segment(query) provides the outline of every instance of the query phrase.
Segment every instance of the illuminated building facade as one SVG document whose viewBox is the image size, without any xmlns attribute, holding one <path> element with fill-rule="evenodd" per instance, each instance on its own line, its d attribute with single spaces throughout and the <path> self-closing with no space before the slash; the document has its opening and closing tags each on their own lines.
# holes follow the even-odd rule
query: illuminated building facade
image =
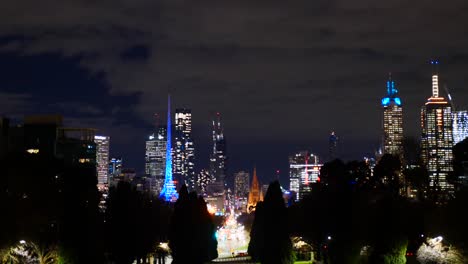
<svg viewBox="0 0 468 264">
<path fill-rule="evenodd" d="M 109 182 L 111 181 L 113 177 L 116 177 L 120 175 L 122 171 L 123 163 L 123 162 L 122 158 L 118 157 L 119 158 L 111 158 L 109 161 L 109 172 L 108 170 L 109 176 Z"/>
<path fill-rule="evenodd" d="M 245 212 L 247 208 L 249 192 L 250 184 L 250 177 L 249 173 L 244 171 L 241 171 L 234 174 L 234 208 L 242 212 Z"/>
<path fill-rule="evenodd" d="M 109 182 L 109 174 L 108 167 L 109 157 L 110 137 L 106 136 L 103 136 L 97 135 L 94 137 L 94 141 L 96 145 L 96 155 L 98 186 L 102 187 L 108 184 Z"/>
<path fill-rule="evenodd" d="M 196 186 L 197 184 L 196 190 L 198 194 L 203 195 L 207 194 L 209 184 L 213 183 L 214 181 L 214 179 L 207 169 L 202 169 L 198 174 L 196 179 L 197 183 Z"/>
<path fill-rule="evenodd" d="M 308 151 L 300 151 L 294 155 L 289 157 L 290 171 L 290 191 L 295 192 L 296 194 L 295 200 L 300 200 L 311 191 L 311 186 L 312 184 L 320 181 L 320 170 L 323 165 L 319 163 L 319 159 L 318 156 L 313 154 Z"/>
<path fill-rule="evenodd" d="M 391 75 L 387 83 L 387 92 L 386 96 L 381 101 L 383 109 L 383 154 L 389 154 L 397 156 L 401 159 L 403 158 L 403 123 L 402 104 L 401 100 L 398 96 L 398 91 L 395 86 L 395 82 L 391 79 Z"/>
<path fill-rule="evenodd" d="M 263 195 L 261 190 L 261 186 L 258 180 L 256 172 L 256 168 L 254 168 L 252 183 L 249 192 L 247 206 L 247 210 L 249 213 L 255 211 L 256 206 L 258 202 L 263 201 Z"/>
<path fill-rule="evenodd" d="M 212 134 L 213 146 L 212 152 L 210 158 L 210 172 L 214 177 L 218 183 L 225 185 L 226 165 L 226 159 L 227 161 L 226 152 L 226 142 L 221 123 L 220 119 L 220 115 L 221 114 L 217 113 L 216 120 L 213 120 Z"/>
<path fill-rule="evenodd" d="M 173 171 L 172 166 L 172 155 L 171 151 L 172 147 L 171 140 L 171 126 L 170 103 L 170 97 L 168 97 L 167 123 L 167 128 L 166 151 L 165 172 L 165 176 L 163 188 L 160 194 L 161 198 L 168 202 L 175 202 L 178 198 L 178 194 L 175 187 L 172 175 Z"/>
<path fill-rule="evenodd" d="M 160 193 L 162 189 L 164 182 L 165 173 L 166 151 L 166 146 L 167 142 L 166 135 L 167 131 L 165 126 L 159 126 L 157 133 L 154 133 L 149 136 L 146 142 L 145 167 L 145 174 L 150 178 L 151 186 L 151 191 L 156 195 Z"/>
<path fill-rule="evenodd" d="M 468 137 L 468 111 L 464 110 L 462 111 L 455 111 L 453 114 L 453 135 L 454 145 L 462 141 L 466 138 Z"/>
<path fill-rule="evenodd" d="M 174 175 L 177 181 L 181 183 L 184 182 L 187 186 L 189 190 L 195 190 L 196 186 L 195 163 L 195 153 L 194 144 L 192 136 L 192 115 L 190 109 L 176 109 L 175 116 L 175 143 L 173 156 L 174 160 Z"/>
<path fill-rule="evenodd" d="M 452 162 L 453 158 L 452 148 L 453 146 L 453 125 L 452 110 L 450 105 L 444 98 L 439 96 L 438 77 L 437 71 L 434 71 L 432 78 L 432 95 L 421 109 L 421 116 L 422 136 L 421 141 L 422 159 L 429 173 L 429 185 L 430 195 L 435 199 L 439 201 L 444 200 L 452 194 L 453 190 L 453 185 L 448 183 L 447 177 L 453 170 Z M 431 61 L 434 66 L 438 65 L 438 61 Z"/>
</svg>

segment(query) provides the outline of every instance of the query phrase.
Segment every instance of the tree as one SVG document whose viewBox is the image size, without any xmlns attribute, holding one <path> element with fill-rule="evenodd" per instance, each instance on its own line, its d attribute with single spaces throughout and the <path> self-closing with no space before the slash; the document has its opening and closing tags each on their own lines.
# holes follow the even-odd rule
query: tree
<svg viewBox="0 0 468 264">
<path fill-rule="evenodd" d="M 263 202 L 258 203 L 255 213 L 255 217 L 250 235 L 251 239 L 249 244 L 248 251 L 254 261 L 258 261 L 264 264 L 284 264 L 293 262 L 292 247 L 292 243 L 289 235 L 287 217 L 287 211 L 284 202 L 279 182 L 276 181 L 270 184 Z"/>
<path fill-rule="evenodd" d="M 403 185 L 403 182 L 400 176 L 401 168 L 401 162 L 399 157 L 394 155 L 388 154 L 384 154 L 374 169 L 374 182 L 375 186 L 378 186 L 384 189 L 386 189 L 395 194 L 399 193 L 400 189 Z"/>
<path fill-rule="evenodd" d="M 205 202 L 202 197 L 197 197 L 196 191 L 189 194 L 184 184 L 179 191 L 179 197 L 174 206 L 174 212 L 170 223 L 169 236 L 169 246 L 171 250 L 174 264 L 182 264 L 186 263 L 201 264 L 216 258 L 217 256 L 217 241 L 215 235 L 215 228 L 212 217 L 209 213 Z"/>
</svg>

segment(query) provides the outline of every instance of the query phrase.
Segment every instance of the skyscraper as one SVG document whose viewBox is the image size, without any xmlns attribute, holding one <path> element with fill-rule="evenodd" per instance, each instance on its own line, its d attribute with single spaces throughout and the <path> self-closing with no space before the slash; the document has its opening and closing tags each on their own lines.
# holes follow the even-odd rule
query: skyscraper
<svg viewBox="0 0 468 264">
<path fill-rule="evenodd" d="M 311 184 L 320 181 L 320 170 L 323 165 L 319 163 L 319 159 L 318 156 L 313 154 L 308 151 L 301 151 L 289 157 L 290 171 L 290 191 L 296 192 L 296 197 L 293 198 L 296 200 L 300 200 L 307 194 L 311 191 Z"/>
<path fill-rule="evenodd" d="M 109 177 L 110 179 L 115 176 L 119 176 L 120 175 L 122 170 L 123 164 L 122 158 L 118 157 L 119 158 L 111 158 L 109 161 Z"/>
<path fill-rule="evenodd" d="M 176 109 L 175 116 L 175 144 L 173 156 L 174 156 L 174 174 L 176 178 L 179 182 L 184 182 L 190 190 L 195 190 L 196 185 L 195 164 L 195 155 L 194 144 L 192 136 L 191 116 L 192 116 L 190 109 Z"/>
<path fill-rule="evenodd" d="M 421 109 L 421 116 L 422 136 L 421 141 L 422 159 L 429 173 L 430 182 L 429 183 L 430 195 L 438 201 L 442 201 L 449 197 L 453 191 L 453 185 L 447 182 L 447 177 L 453 170 L 452 162 L 453 156 L 452 150 L 453 144 L 453 127 L 452 110 L 450 105 L 444 98 L 439 96 L 439 81 L 437 69 L 438 61 L 432 61 L 431 63 L 435 69 L 432 76 L 432 95 Z"/>
<path fill-rule="evenodd" d="M 165 173 L 166 151 L 166 126 L 159 126 L 156 133 L 151 134 L 148 138 L 146 142 L 145 167 L 145 174 L 150 177 L 151 186 L 151 190 L 155 195 L 159 194 L 163 186 L 164 182 Z"/>
<path fill-rule="evenodd" d="M 336 131 L 331 131 L 329 138 L 329 161 L 331 161 L 337 158 L 337 151 L 338 141 L 338 137 L 335 132 Z"/>
<path fill-rule="evenodd" d="M 212 120 L 212 133 L 213 147 L 212 152 L 210 158 L 210 173 L 216 178 L 216 182 L 220 183 L 225 184 L 226 168 L 226 159 L 227 161 L 226 152 L 226 143 L 223 130 L 220 119 L 220 115 L 218 112 L 216 115 L 216 120 Z"/>
<path fill-rule="evenodd" d="M 97 135 L 94 137 L 94 141 L 96 145 L 96 161 L 98 180 L 98 185 L 101 186 L 108 184 L 109 180 L 108 170 L 109 154 L 110 137 L 106 136 L 101 136 Z"/>
<path fill-rule="evenodd" d="M 171 140 L 171 126 L 170 103 L 170 96 L 168 96 L 167 124 L 167 136 L 166 151 L 165 172 L 165 176 L 163 188 L 160 194 L 161 198 L 168 202 L 175 202 L 178 198 L 178 194 L 175 187 L 172 175 L 173 171 L 172 170 L 172 155 L 171 151 L 172 147 Z"/>
<path fill-rule="evenodd" d="M 234 195 L 237 197 L 246 197 L 248 196 L 250 183 L 249 178 L 250 177 L 249 173 L 244 171 L 241 171 L 234 174 Z"/>
<path fill-rule="evenodd" d="M 381 101 L 383 109 L 383 154 L 390 154 L 398 156 L 401 160 L 403 157 L 403 123 L 402 104 L 401 100 L 398 96 L 398 91 L 395 86 L 395 82 L 391 78 L 390 74 L 387 84 L 387 92 L 386 96 Z"/>
<path fill-rule="evenodd" d="M 468 111 L 464 110 L 460 110 L 462 111 L 455 111 L 453 114 L 453 135 L 454 145 L 464 140 L 464 139 L 468 137 Z"/>
</svg>

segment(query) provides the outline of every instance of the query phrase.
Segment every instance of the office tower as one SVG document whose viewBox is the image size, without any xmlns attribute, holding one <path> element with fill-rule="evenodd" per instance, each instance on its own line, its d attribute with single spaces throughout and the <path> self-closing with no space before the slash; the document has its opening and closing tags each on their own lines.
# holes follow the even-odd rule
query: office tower
<svg viewBox="0 0 468 264">
<path fill-rule="evenodd" d="M 109 157 L 110 137 L 106 136 L 103 136 L 97 135 L 94 137 L 94 141 L 96 145 L 96 158 L 97 168 L 98 186 L 104 187 L 103 186 L 108 184 L 109 182 L 108 167 Z"/>
<path fill-rule="evenodd" d="M 453 114 L 453 135 L 454 145 L 462 141 L 466 138 L 468 137 L 468 111 L 464 110 L 460 110 L 462 111 L 455 111 Z"/>
<path fill-rule="evenodd" d="M 301 151 L 289 157 L 290 171 L 290 190 L 296 193 L 295 200 L 299 200 L 303 198 L 306 194 L 310 193 L 312 184 L 320 181 L 320 170 L 323 165 L 319 163 L 319 157 L 307 151 Z"/>
<path fill-rule="evenodd" d="M 118 157 L 116 158 L 111 158 L 109 161 L 109 172 L 108 170 L 109 175 L 109 179 L 110 179 L 115 176 L 119 176 L 121 173 L 123 165 L 123 161 L 122 158 Z"/>
<path fill-rule="evenodd" d="M 151 134 L 148 138 L 146 142 L 145 167 L 145 174 L 150 178 L 151 186 L 151 192 L 157 195 L 160 193 L 164 184 L 165 171 L 166 153 L 166 136 L 167 130 L 165 126 L 159 126 L 156 133 Z"/>
<path fill-rule="evenodd" d="M 235 182 L 234 189 L 234 195 L 237 197 L 247 197 L 249 193 L 249 189 L 250 183 L 249 179 L 250 177 L 249 173 L 244 171 L 241 171 L 234 174 L 234 184 Z"/>
<path fill-rule="evenodd" d="M 222 183 L 225 187 L 225 183 L 226 169 L 227 169 L 226 164 L 227 159 L 226 154 L 226 142 L 223 130 L 220 119 L 220 113 L 217 113 L 216 120 L 212 120 L 212 133 L 213 147 L 212 152 L 210 158 L 210 172 L 215 178 L 217 183 Z"/>
<path fill-rule="evenodd" d="M 335 131 L 331 131 L 330 135 L 329 136 L 329 161 L 335 160 L 337 157 L 337 156 L 338 136 L 336 135 Z"/>
<path fill-rule="evenodd" d="M 387 84 L 387 92 L 386 96 L 381 101 L 383 109 L 383 154 L 389 154 L 397 156 L 402 160 L 403 156 L 403 123 L 402 104 L 401 100 L 398 96 L 398 90 L 396 89 L 394 80 L 392 80 L 390 74 Z"/>
<path fill-rule="evenodd" d="M 249 173 L 244 171 L 241 171 L 234 174 L 234 208 L 242 212 L 246 212 L 248 201 L 249 192 L 250 186 L 250 177 Z"/>
<path fill-rule="evenodd" d="M 171 140 L 171 130 L 172 130 L 171 126 L 170 103 L 170 96 L 168 96 L 167 124 L 166 150 L 165 172 L 165 176 L 163 188 L 160 194 L 161 198 L 168 202 L 175 202 L 178 198 L 178 194 L 175 187 L 172 175 L 173 171 L 172 166 L 172 155 L 171 151 L 172 147 Z"/>
<path fill-rule="evenodd" d="M 191 110 L 187 109 L 176 109 L 175 116 L 175 132 L 174 161 L 174 175 L 176 180 L 180 182 L 184 182 L 190 190 L 195 190 L 196 185 L 195 164 L 195 155 L 194 144 L 192 136 L 191 116 Z"/>
<path fill-rule="evenodd" d="M 452 162 L 453 156 L 452 150 L 453 144 L 453 127 L 452 110 L 450 105 L 443 97 L 439 96 L 438 74 L 437 69 L 438 61 L 432 61 L 431 63 L 435 69 L 432 76 L 432 95 L 421 109 L 421 118 L 422 134 L 421 141 L 422 159 L 429 173 L 429 195 L 438 202 L 442 202 L 451 196 L 453 191 L 453 185 L 447 182 L 447 177 L 453 170 Z"/>
<path fill-rule="evenodd" d="M 249 191 L 248 201 L 247 206 L 247 212 L 251 212 L 255 211 L 256 206 L 258 202 L 263 201 L 263 196 L 261 190 L 261 186 L 258 180 L 256 172 L 256 168 L 254 168 L 253 176 L 252 181 L 251 187 Z"/>
</svg>

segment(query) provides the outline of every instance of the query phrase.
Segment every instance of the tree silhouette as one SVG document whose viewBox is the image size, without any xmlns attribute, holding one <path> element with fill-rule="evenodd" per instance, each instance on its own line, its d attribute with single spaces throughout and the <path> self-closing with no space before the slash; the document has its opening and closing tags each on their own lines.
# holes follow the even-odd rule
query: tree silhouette
<svg viewBox="0 0 468 264">
<path fill-rule="evenodd" d="M 280 264 L 293 263 L 292 247 L 292 243 L 289 236 L 288 226 L 287 211 L 284 202 L 279 182 L 276 181 L 270 184 L 263 202 L 258 203 L 255 212 L 255 217 L 250 235 L 251 239 L 249 244 L 248 251 L 254 261 L 258 261 L 263 264 Z"/>
<path fill-rule="evenodd" d="M 174 264 L 183 264 L 187 263 L 200 264 L 211 260 L 217 258 L 217 241 L 215 235 L 215 227 L 212 219 L 209 213 L 205 202 L 202 197 L 197 197 L 196 191 L 189 194 L 184 184 L 179 191 L 179 197 L 174 206 L 174 210 L 170 225 L 169 238 L 169 246 L 171 250 Z"/>
</svg>

